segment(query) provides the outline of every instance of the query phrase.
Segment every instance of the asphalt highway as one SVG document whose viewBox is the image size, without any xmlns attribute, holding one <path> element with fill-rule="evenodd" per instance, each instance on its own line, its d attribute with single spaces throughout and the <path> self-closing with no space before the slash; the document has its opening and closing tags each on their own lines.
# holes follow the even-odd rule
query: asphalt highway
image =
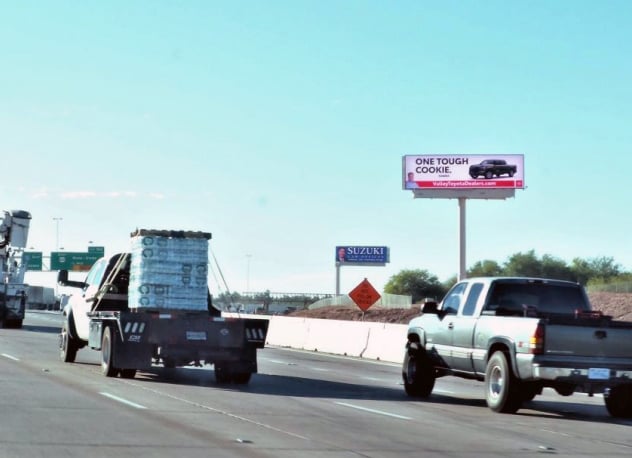
<svg viewBox="0 0 632 458">
<path fill-rule="evenodd" d="M 0 457 L 259 457 L 293 458 L 402 457 L 532 457 L 548 454 L 567 457 L 629 457 L 632 453 L 631 421 L 611 420 L 600 396 L 590 397 L 579 393 L 565 398 L 548 389 L 515 415 L 495 414 L 484 403 L 482 383 L 448 377 L 439 379 L 429 400 L 412 400 L 403 393 L 400 365 L 269 347 L 259 351 L 259 371 L 246 386 L 216 384 L 212 367 L 164 369 L 138 373 L 135 379 L 106 378 L 100 374 L 99 353 L 86 348 L 79 351 L 76 364 L 65 364 L 58 359 L 58 333 L 61 320 L 58 313 L 28 312 L 23 329 L 0 329 Z"/>
</svg>

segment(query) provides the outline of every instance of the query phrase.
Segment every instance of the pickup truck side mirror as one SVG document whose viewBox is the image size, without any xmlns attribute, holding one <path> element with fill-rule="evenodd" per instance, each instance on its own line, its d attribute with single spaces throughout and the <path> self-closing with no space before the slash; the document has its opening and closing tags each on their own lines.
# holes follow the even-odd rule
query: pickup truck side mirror
<svg viewBox="0 0 632 458">
<path fill-rule="evenodd" d="M 66 286 L 66 285 L 68 281 L 68 271 L 66 270 L 60 270 L 58 273 L 57 279 L 57 283 L 61 286 Z"/>
<path fill-rule="evenodd" d="M 68 270 L 63 269 L 58 272 L 57 281 L 58 285 L 63 286 L 82 288 L 86 286 L 85 282 L 73 281 L 68 279 Z"/>
<path fill-rule="evenodd" d="M 429 314 L 437 314 L 438 312 L 438 306 L 437 302 L 433 301 L 428 301 L 423 304 L 421 311 L 424 314 L 428 313 Z"/>
</svg>

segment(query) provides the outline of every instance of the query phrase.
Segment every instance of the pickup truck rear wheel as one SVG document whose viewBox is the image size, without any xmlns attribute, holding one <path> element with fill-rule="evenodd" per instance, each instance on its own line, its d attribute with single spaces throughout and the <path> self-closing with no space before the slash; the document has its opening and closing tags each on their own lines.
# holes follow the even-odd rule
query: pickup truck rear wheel
<svg viewBox="0 0 632 458">
<path fill-rule="evenodd" d="M 118 374 L 119 370 L 115 368 L 113 355 L 114 353 L 114 342 L 112 330 L 111 326 L 105 326 L 103 330 L 101 351 L 102 359 L 101 365 L 102 369 L 102 373 L 107 377 L 114 377 Z"/>
<path fill-rule="evenodd" d="M 489 408 L 495 412 L 506 413 L 514 413 L 520 408 L 523 401 L 523 396 L 520 390 L 520 382 L 514 375 L 508 362 L 506 354 L 501 351 L 496 351 L 491 357 L 488 362 L 486 370 L 485 383 L 486 401 Z"/>
<path fill-rule="evenodd" d="M 80 346 L 76 339 L 73 337 L 74 327 L 74 322 L 71 314 L 64 319 L 59 337 L 60 341 L 60 359 L 66 363 L 71 363 L 75 361 L 77 352 Z"/>
<path fill-rule="evenodd" d="M 617 418 L 632 418 L 632 385 L 620 385 L 609 390 L 604 397 L 606 407 L 610 415 Z"/>
<path fill-rule="evenodd" d="M 417 352 L 411 354 L 407 352 L 405 358 L 402 373 L 405 391 L 409 396 L 426 398 L 429 397 L 434 387 L 435 381 L 434 367 L 428 357 L 421 355 Z"/>
</svg>

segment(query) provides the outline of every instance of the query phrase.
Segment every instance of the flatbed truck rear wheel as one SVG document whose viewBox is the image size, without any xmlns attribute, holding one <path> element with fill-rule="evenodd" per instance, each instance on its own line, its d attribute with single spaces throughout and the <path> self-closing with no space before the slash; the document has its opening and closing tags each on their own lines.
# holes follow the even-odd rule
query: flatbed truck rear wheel
<svg viewBox="0 0 632 458">
<path fill-rule="evenodd" d="M 114 365 L 114 347 L 115 343 L 111 326 L 105 326 L 103 330 L 101 350 L 102 360 L 101 362 L 102 372 L 106 377 L 115 377 L 118 373 L 118 369 Z"/>
</svg>

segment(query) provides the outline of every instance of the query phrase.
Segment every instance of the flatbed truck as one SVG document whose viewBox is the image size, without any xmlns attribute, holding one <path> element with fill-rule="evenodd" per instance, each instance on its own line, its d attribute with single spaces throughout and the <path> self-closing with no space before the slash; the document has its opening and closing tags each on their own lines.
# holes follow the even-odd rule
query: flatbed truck
<svg viewBox="0 0 632 458">
<path fill-rule="evenodd" d="M 138 370 L 148 370 L 155 366 L 174 367 L 213 365 L 216 381 L 220 383 L 244 384 L 249 382 L 252 374 L 257 372 L 257 350 L 264 347 L 269 323 L 267 319 L 222 317 L 222 312 L 214 307 L 205 279 L 195 283 L 192 279 L 196 271 L 206 277 L 206 264 L 163 260 L 170 250 L 149 249 L 141 245 L 141 249 L 102 258 L 93 265 L 83 282 L 70 280 L 66 269 L 58 272 L 58 285 L 77 288 L 78 292 L 71 295 L 63 311 L 63 320 L 59 341 L 61 360 L 68 363 L 74 362 L 80 349 L 86 347 L 101 352 L 101 372 L 108 377 L 134 378 Z M 143 241 L 167 245 L 179 239 L 203 239 L 208 245 L 209 233 L 153 230 L 137 230 L 131 237 L 139 237 Z M 203 309 L 198 299 L 196 306 L 190 306 L 172 294 L 185 279 L 196 288 L 204 287 L 206 292 Z M 158 259 L 150 259 L 152 268 L 157 272 L 153 282 L 138 282 L 138 259 L 150 252 L 161 253 Z M 163 272 L 175 266 L 186 274 L 178 275 Z M 139 298 L 138 290 L 147 294 Z M 168 284 L 172 276 L 175 284 Z"/>
</svg>

